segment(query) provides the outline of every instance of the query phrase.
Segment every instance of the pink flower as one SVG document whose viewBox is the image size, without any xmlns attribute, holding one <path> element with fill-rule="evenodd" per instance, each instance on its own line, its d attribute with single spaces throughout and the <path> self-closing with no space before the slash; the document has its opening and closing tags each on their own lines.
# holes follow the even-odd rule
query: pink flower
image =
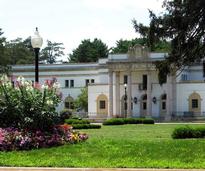
<svg viewBox="0 0 205 171">
<path fill-rule="evenodd" d="M 37 82 L 34 83 L 34 88 L 40 90 L 41 89 L 41 85 Z"/>
</svg>

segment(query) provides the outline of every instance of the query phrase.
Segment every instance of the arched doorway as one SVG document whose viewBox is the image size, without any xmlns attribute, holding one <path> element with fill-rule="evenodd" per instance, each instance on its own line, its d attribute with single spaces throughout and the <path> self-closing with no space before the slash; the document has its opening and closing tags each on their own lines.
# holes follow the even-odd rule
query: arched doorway
<svg viewBox="0 0 205 171">
<path fill-rule="evenodd" d="M 74 101 L 73 96 L 72 98 L 69 94 L 65 99 L 64 101 L 64 105 L 66 109 L 74 109 Z"/>
<path fill-rule="evenodd" d="M 96 101 L 97 103 L 97 114 L 102 114 L 107 115 L 108 113 L 108 99 L 106 95 L 102 94 L 98 96 Z"/>
<path fill-rule="evenodd" d="M 167 95 L 166 94 L 162 94 L 160 98 L 160 115 L 161 117 L 165 117 L 167 109 L 167 100 L 166 102 L 167 98 Z"/>
<path fill-rule="evenodd" d="M 124 117 L 124 119 L 127 115 L 127 99 L 124 98 L 126 98 L 124 94 L 121 98 L 121 117 Z"/>
<path fill-rule="evenodd" d="M 131 97 L 131 113 L 128 113 L 128 99 L 124 99 L 128 97 L 124 97 L 126 96 L 124 94 L 121 98 L 121 117 L 124 117 L 125 118 L 129 116 L 132 116 L 133 106 L 133 100 Z"/>
<path fill-rule="evenodd" d="M 194 112 L 196 114 L 200 114 L 201 112 L 201 98 L 199 94 L 195 92 L 193 93 L 189 96 L 189 101 L 188 99 L 189 103 L 189 110 L 190 112 Z"/>
<path fill-rule="evenodd" d="M 147 112 L 147 94 L 145 94 L 141 96 L 141 100 L 140 109 L 140 114 L 142 117 L 146 116 Z"/>
</svg>

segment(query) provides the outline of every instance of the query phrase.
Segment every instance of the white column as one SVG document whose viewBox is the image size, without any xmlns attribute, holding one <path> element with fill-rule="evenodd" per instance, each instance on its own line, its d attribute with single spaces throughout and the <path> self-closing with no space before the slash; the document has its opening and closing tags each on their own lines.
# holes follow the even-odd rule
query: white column
<svg viewBox="0 0 205 171">
<path fill-rule="evenodd" d="M 175 86 L 176 81 L 174 76 L 172 75 L 168 75 L 167 78 L 167 103 L 166 101 L 167 107 L 167 111 L 166 115 L 165 120 L 170 120 L 171 118 L 171 116 L 175 110 L 176 105 L 175 104 L 176 98 L 175 100 L 176 96 L 176 84 Z"/>
<path fill-rule="evenodd" d="M 120 115 L 120 73 L 119 72 L 115 72 L 115 109 L 116 107 L 115 113 L 116 111 L 115 115 Z"/>
<path fill-rule="evenodd" d="M 113 114 L 113 72 L 111 71 L 109 71 L 109 100 L 108 104 L 109 102 L 109 107 L 108 118 L 112 118 Z"/>
<path fill-rule="evenodd" d="M 151 90 L 152 86 L 151 77 L 151 73 L 148 73 L 147 76 L 147 115 L 146 113 L 147 117 L 151 117 L 152 115 L 152 95 Z"/>
<path fill-rule="evenodd" d="M 129 71 L 128 74 L 128 81 L 127 92 L 128 90 L 127 95 L 127 101 L 128 99 L 127 104 L 127 117 L 131 117 L 132 115 L 131 105 L 132 91 L 132 84 L 131 71 Z"/>
</svg>

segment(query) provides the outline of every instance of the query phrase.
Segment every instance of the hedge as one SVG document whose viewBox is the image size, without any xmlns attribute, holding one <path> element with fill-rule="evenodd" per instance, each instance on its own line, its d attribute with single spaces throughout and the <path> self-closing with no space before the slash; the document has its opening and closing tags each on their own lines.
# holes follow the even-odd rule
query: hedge
<svg viewBox="0 0 205 171">
<path fill-rule="evenodd" d="M 90 124 L 90 121 L 89 120 L 85 120 L 73 119 L 67 119 L 66 118 L 65 123 L 73 125 L 74 124 Z"/>
<path fill-rule="evenodd" d="M 100 129 L 101 127 L 101 125 L 85 124 L 74 124 L 72 125 L 73 129 Z"/>
<path fill-rule="evenodd" d="M 113 118 L 112 119 L 108 119 L 102 123 L 104 124 L 102 125 L 124 125 L 125 123 L 124 119 L 120 118 Z"/>
<path fill-rule="evenodd" d="M 187 126 L 183 126 L 185 127 L 180 127 L 175 129 L 172 133 L 172 138 L 175 139 L 179 139 L 194 138 L 205 138 L 205 127 L 194 128 Z"/>
<path fill-rule="evenodd" d="M 154 120 L 150 118 L 111 118 L 113 119 L 109 119 L 103 122 L 103 125 L 117 125 L 132 124 L 154 124 Z"/>
</svg>

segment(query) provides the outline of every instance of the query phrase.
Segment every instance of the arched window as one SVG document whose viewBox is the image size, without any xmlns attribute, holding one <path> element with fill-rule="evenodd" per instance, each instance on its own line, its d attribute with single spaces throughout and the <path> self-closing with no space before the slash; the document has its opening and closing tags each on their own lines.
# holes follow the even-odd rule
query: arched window
<svg viewBox="0 0 205 171">
<path fill-rule="evenodd" d="M 108 112 L 108 99 L 106 95 L 102 94 L 98 96 L 97 99 L 97 114 L 107 114 Z"/>
<path fill-rule="evenodd" d="M 74 109 L 74 100 L 69 94 L 69 96 L 65 98 L 64 103 L 66 109 Z"/>
<path fill-rule="evenodd" d="M 189 96 L 189 111 L 197 113 L 200 113 L 201 111 L 201 98 L 199 94 L 195 92 L 193 93 Z"/>
</svg>

